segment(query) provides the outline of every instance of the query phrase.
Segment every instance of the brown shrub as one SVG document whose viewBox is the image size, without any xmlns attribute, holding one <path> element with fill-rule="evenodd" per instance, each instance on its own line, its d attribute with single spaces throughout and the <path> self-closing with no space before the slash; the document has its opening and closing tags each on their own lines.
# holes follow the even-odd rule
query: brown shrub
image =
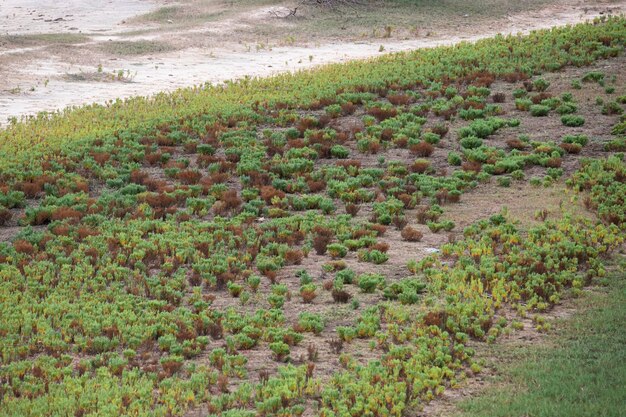
<svg viewBox="0 0 626 417">
<path fill-rule="evenodd" d="M 392 220 L 392 222 L 396 228 L 397 230 L 401 230 L 405 227 L 408 222 L 406 218 L 406 216 L 394 216 Z"/>
<path fill-rule="evenodd" d="M 316 226 L 313 231 L 316 235 L 313 240 L 313 246 L 316 251 L 317 255 L 323 255 L 326 251 L 328 245 L 331 241 L 334 235 L 333 230 L 319 226 Z"/>
<path fill-rule="evenodd" d="M 581 152 L 582 148 L 582 146 L 578 144 L 574 143 L 561 143 L 560 146 L 563 149 L 567 152 L 571 154 L 577 154 Z"/>
<path fill-rule="evenodd" d="M 176 200 L 173 196 L 163 193 L 151 193 L 153 194 L 148 194 L 142 199 L 153 208 L 167 208 L 172 206 L 176 204 Z"/>
<path fill-rule="evenodd" d="M 346 303 L 351 299 L 351 295 L 346 291 L 345 290 L 333 289 L 331 293 L 334 302 L 339 303 Z"/>
<path fill-rule="evenodd" d="M 286 265 L 297 265 L 301 264 L 303 258 L 303 254 L 301 250 L 295 249 L 291 250 L 286 251 L 285 256 L 285 261 Z"/>
<path fill-rule="evenodd" d="M 410 226 L 406 226 L 401 232 L 401 237 L 405 240 L 411 242 L 417 242 L 421 240 L 423 236 L 423 233 L 416 229 Z"/>
<path fill-rule="evenodd" d="M 552 157 L 554 158 L 549 158 L 546 162 L 545 166 L 547 167 L 554 168 L 559 168 L 562 164 L 562 159 L 559 157 Z"/>
<path fill-rule="evenodd" d="M 309 180 L 307 181 L 307 185 L 309 189 L 310 192 L 315 193 L 323 191 L 326 187 L 326 182 L 322 179 L 320 180 Z"/>
<path fill-rule="evenodd" d="M 343 160 L 335 161 L 335 165 L 339 167 L 343 167 L 343 168 L 347 169 L 350 167 L 354 167 L 358 169 L 361 168 L 361 161 L 353 159 L 347 159 Z"/>
<path fill-rule="evenodd" d="M 517 82 L 525 80 L 529 78 L 527 74 L 519 71 L 516 71 L 508 73 L 502 75 L 502 77 L 506 82 L 513 83 L 517 83 Z"/>
<path fill-rule="evenodd" d="M 317 293 L 314 289 L 304 288 L 300 290 L 300 294 L 302 298 L 304 303 L 310 303 L 317 297 Z"/>
<path fill-rule="evenodd" d="M 428 326 L 434 325 L 435 326 L 442 327 L 445 322 L 446 317 L 446 313 L 442 311 L 429 311 L 424 318 L 424 323 Z"/>
<path fill-rule="evenodd" d="M 217 385 L 219 392 L 224 393 L 228 393 L 229 391 L 228 387 L 229 383 L 228 376 L 223 374 L 219 374 L 217 378 Z"/>
<path fill-rule="evenodd" d="M 442 138 L 446 136 L 449 130 L 449 129 L 448 125 L 442 122 L 437 124 L 431 128 L 431 132 L 438 134 Z"/>
<path fill-rule="evenodd" d="M 189 169 L 185 170 L 181 170 L 183 171 L 178 172 L 177 177 L 180 182 L 184 184 L 192 185 L 193 184 L 197 184 L 202 177 L 201 173 L 195 170 Z"/>
<path fill-rule="evenodd" d="M 399 194 L 395 197 L 398 198 L 403 204 L 406 209 L 410 209 L 414 208 L 416 201 L 410 194 L 404 193 Z"/>
<path fill-rule="evenodd" d="M 319 126 L 319 121 L 316 119 L 312 117 L 304 117 L 299 120 L 296 125 L 296 129 L 302 134 L 307 130 L 311 130 Z"/>
<path fill-rule="evenodd" d="M 149 177 L 148 173 L 144 172 L 140 170 L 135 170 L 131 172 L 130 177 L 130 181 L 134 183 L 142 185 Z"/>
<path fill-rule="evenodd" d="M 51 220 L 64 220 L 68 219 L 75 220 L 79 220 L 83 214 L 77 210 L 70 207 L 59 207 L 53 212 L 51 216 Z"/>
<path fill-rule="evenodd" d="M 397 114 L 397 110 L 394 108 L 390 108 L 386 109 L 379 107 L 373 107 L 368 110 L 368 114 L 372 115 L 374 117 L 379 121 L 382 121 L 389 118 L 395 117 Z"/>
<path fill-rule="evenodd" d="M 270 204 L 272 199 L 275 197 L 281 199 L 285 197 L 285 193 L 282 191 L 277 189 L 272 186 L 262 186 L 260 192 L 261 198 L 267 203 L 265 204 Z"/>
<path fill-rule="evenodd" d="M 463 162 L 461 166 L 464 171 L 472 171 L 478 173 L 481 171 L 482 165 L 480 162 L 472 161 L 465 161 L 467 162 Z"/>
<path fill-rule="evenodd" d="M 238 196 L 236 190 L 228 190 L 222 193 L 220 200 L 225 204 L 227 210 L 237 209 L 242 203 L 242 200 Z"/>
<path fill-rule="evenodd" d="M 19 240 L 13 241 L 13 245 L 17 253 L 30 254 L 34 253 L 35 249 L 33 245 L 29 242 L 25 240 Z"/>
<path fill-rule="evenodd" d="M 506 94 L 502 92 L 498 92 L 493 94 L 492 99 L 494 103 L 504 103 L 506 99 Z"/>
<path fill-rule="evenodd" d="M 350 216 L 355 217 L 358 213 L 360 209 L 360 206 L 355 204 L 347 204 L 345 208 L 346 208 L 346 213 L 352 215 Z"/>
<path fill-rule="evenodd" d="M 378 242 L 371 247 L 371 249 L 375 250 L 379 250 L 381 252 L 385 253 L 389 250 L 390 246 L 388 243 L 384 242 Z"/>
<path fill-rule="evenodd" d="M 61 236 L 68 236 L 70 232 L 70 228 L 68 225 L 64 224 L 59 224 L 54 227 L 51 231 L 54 235 Z"/>
<path fill-rule="evenodd" d="M 541 92 L 531 97 L 531 101 L 535 104 L 539 104 L 540 103 L 544 100 L 552 97 L 553 96 L 549 93 L 545 92 Z"/>
<path fill-rule="evenodd" d="M 414 154 L 421 157 L 427 157 L 431 155 L 434 151 L 434 146 L 431 144 L 425 141 L 421 141 L 420 143 L 409 145 L 409 150 Z"/>
<path fill-rule="evenodd" d="M 426 172 L 431 165 L 430 161 L 424 160 L 417 160 L 409 167 L 410 171 L 414 173 L 418 173 L 421 174 Z"/>
<path fill-rule="evenodd" d="M 393 94 L 387 95 L 387 98 L 389 102 L 395 106 L 403 106 L 408 104 L 412 101 L 412 97 L 406 94 L 398 93 L 400 94 Z"/>
<path fill-rule="evenodd" d="M 3 226 L 11 220 L 12 216 L 12 214 L 10 210 L 2 207 L 0 207 L 0 226 Z"/>
<path fill-rule="evenodd" d="M 107 152 L 92 152 L 94 151 L 90 152 L 90 153 L 95 162 L 101 166 L 103 166 L 110 158 L 110 154 Z"/>
<path fill-rule="evenodd" d="M 375 234 L 379 237 L 384 235 L 387 229 L 386 226 L 378 224 L 371 224 L 370 223 L 369 228 L 375 232 L 377 233 Z"/>
<path fill-rule="evenodd" d="M 341 104 L 342 115 L 349 115 L 353 113 L 356 109 L 356 105 L 351 102 L 349 102 Z"/>
<path fill-rule="evenodd" d="M 43 189 L 43 185 L 39 182 L 21 182 L 15 184 L 15 189 L 24 193 L 27 198 L 35 198 Z"/>
<path fill-rule="evenodd" d="M 516 138 L 513 138 L 506 141 L 507 146 L 512 149 L 522 150 L 526 148 L 527 145 L 522 141 L 521 140 Z"/>
</svg>

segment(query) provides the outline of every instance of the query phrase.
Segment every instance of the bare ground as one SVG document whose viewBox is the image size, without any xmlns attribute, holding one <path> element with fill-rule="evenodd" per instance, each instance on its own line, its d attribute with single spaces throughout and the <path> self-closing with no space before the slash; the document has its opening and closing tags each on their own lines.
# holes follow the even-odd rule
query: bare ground
<svg viewBox="0 0 626 417">
<path fill-rule="evenodd" d="M 325 35 L 324 28 L 310 29 L 315 16 L 300 16 L 291 20 L 280 18 L 287 9 L 279 2 L 261 2 L 262 7 L 246 2 L 234 10 L 217 1 L 207 2 L 203 9 L 189 9 L 167 0 L 90 2 L 74 0 L 62 7 L 51 1 L 1 0 L 0 11 L 3 26 L 0 35 L 0 126 L 10 118 L 32 115 L 42 111 L 53 111 L 72 106 L 95 103 L 138 95 L 149 95 L 207 82 L 217 83 L 246 76 L 265 76 L 286 71 L 294 71 L 328 63 L 370 57 L 385 53 L 475 40 L 499 33 L 515 33 L 584 21 L 602 15 L 626 12 L 626 1 L 546 0 L 544 8 L 487 19 L 475 19 L 469 15 L 454 16 L 447 23 L 433 15 L 434 23 L 410 31 L 398 29 L 388 35 L 374 31 L 357 38 L 349 36 L 339 37 L 332 31 Z"/>
</svg>

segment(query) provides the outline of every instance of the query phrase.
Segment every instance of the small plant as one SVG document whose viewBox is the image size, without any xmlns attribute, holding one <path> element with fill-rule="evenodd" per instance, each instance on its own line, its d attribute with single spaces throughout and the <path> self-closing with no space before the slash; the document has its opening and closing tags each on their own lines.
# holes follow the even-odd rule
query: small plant
<svg viewBox="0 0 626 417">
<path fill-rule="evenodd" d="M 256 275 L 252 275 L 248 277 L 247 281 L 248 285 L 253 292 L 257 292 L 261 282 L 261 278 Z"/>
<path fill-rule="evenodd" d="M 535 117 L 540 117 L 547 116 L 550 110 L 550 107 L 543 105 L 533 105 L 531 106 L 530 107 L 530 114 Z"/>
<path fill-rule="evenodd" d="M 462 164 L 462 159 L 460 155 L 458 153 L 454 152 L 450 152 L 448 155 L 447 160 L 450 165 L 459 166 Z"/>
<path fill-rule="evenodd" d="M 306 312 L 302 312 L 298 317 L 298 326 L 305 332 L 311 332 L 317 334 L 321 333 L 324 328 L 324 323 L 320 315 L 312 313 Z"/>
<path fill-rule="evenodd" d="M 290 349 L 288 344 L 283 342 L 279 341 L 275 342 L 269 344 L 269 348 L 273 353 L 275 360 L 281 362 L 285 362 L 288 358 L 290 353 Z"/>
<path fill-rule="evenodd" d="M 499 186 L 504 187 L 510 187 L 511 182 L 511 178 L 509 177 L 499 177 L 497 181 Z"/>
<path fill-rule="evenodd" d="M 306 284 L 301 286 L 300 289 L 300 294 L 302 298 L 304 303 L 311 303 L 317 296 L 317 287 L 315 284 L 309 283 L 311 284 Z"/>
<path fill-rule="evenodd" d="M 364 274 L 359 277 L 358 281 L 358 285 L 361 290 L 365 293 L 372 293 L 377 288 L 384 285 L 385 279 L 382 275 L 370 273 L 371 274 Z"/>
<path fill-rule="evenodd" d="M 240 295 L 243 290 L 243 286 L 237 283 L 232 282 L 228 282 L 227 286 L 228 290 L 231 295 L 231 296 L 236 298 L 240 296 Z"/>
<path fill-rule="evenodd" d="M 621 115 L 624 111 L 621 107 L 616 101 L 605 103 L 601 111 L 603 115 Z"/>
<path fill-rule="evenodd" d="M 534 88 L 537 92 L 541 92 L 546 91 L 550 84 L 549 82 L 542 78 L 538 78 L 540 79 L 535 80 L 533 84 Z"/>
<path fill-rule="evenodd" d="M 331 147 L 331 154 L 334 158 L 343 159 L 348 158 L 349 156 L 349 150 L 345 147 L 341 145 L 335 145 Z"/>
<path fill-rule="evenodd" d="M 328 253 L 333 259 L 342 258 L 346 256 L 348 252 L 348 248 L 345 246 L 341 244 L 338 243 L 328 244 L 327 249 Z"/>
<path fill-rule="evenodd" d="M 561 117 L 561 121 L 563 125 L 570 127 L 578 127 L 584 125 L 585 121 L 583 117 L 582 116 L 572 115 L 565 115 Z"/>
<path fill-rule="evenodd" d="M 404 240 L 412 242 L 417 242 L 421 240 L 423 236 L 423 233 L 416 229 L 410 226 L 406 226 L 401 232 L 401 236 Z"/>
<path fill-rule="evenodd" d="M 346 303 L 351 299 L 351 295 L 346 291 L 342 289 L 334 288 L 333 289 L 331 293 L 333 300 L 337 303 Z"/>
</svg>

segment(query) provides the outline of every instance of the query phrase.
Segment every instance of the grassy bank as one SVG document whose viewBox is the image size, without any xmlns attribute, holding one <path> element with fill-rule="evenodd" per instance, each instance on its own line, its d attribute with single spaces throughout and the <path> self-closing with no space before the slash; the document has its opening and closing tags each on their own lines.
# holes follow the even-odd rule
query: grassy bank
<svg viewBox="0 0 626 417">
<path fill-rule="evenodd" d="M 530 416 L 537 417 L 568 416 L 572 417 L 595 416 L 617 417 L 623 415 L 626 402 L 626 353 L 626 326 L 626 261 L 623 257 L 621 261 L 603 282 L 603 286 L 586 293 L 574 303 L 577 311 L 574 316 L 556 324 L 556 330 L 549 335 L 542 346 L 517 346 L 512 349 L 508 346 L 494 346 L 495 362 L 507 364 L 501 368 L 502 375 L 495 383 L 496 388 L 492 388 L 482 395 L 460 403 L 462 417 L 498 417 L 502 416 L 515 417 Z"/>
</svg>

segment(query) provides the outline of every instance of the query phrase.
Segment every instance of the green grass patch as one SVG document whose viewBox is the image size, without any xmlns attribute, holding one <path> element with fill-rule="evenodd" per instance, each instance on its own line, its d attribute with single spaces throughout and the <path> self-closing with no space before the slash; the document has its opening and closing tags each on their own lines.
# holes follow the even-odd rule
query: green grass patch
<svg viewBox="0 0 626 417">
<path fill-rule="evenodd" d="M 24 47 L 51 44 L 57 45 L 70 44 L 75 44 L 85 42 L 90 38 L 86 35 L 75 33 L 41 33 L 43 34 L 21 35 L 8 35 L 0 36 L 0 46 L 5 47 Z"/>
<path fill-rule="evenodd" d="M 495 347 L 496 361 L 507 363 L 502 369 L 504 385 L 489 390 L 483 395 L 463 401 L 460 405 L 463 417 L 520 417 L 524 416 L 543 417 L 565 416 L 572 417 L 600 416 L 611 417 L 623 416 L 626 402 L 626 327 L 626 261 L 622 260 L 620 266 L 605 279 L 606 288 L 586 294 L 576 302 L 576 306 L 585 310 L 571 318 L 558 324 L 554 336 L 556 340 L 547 346 L 517 347 L 512 349 L 508 346 Z"/>
<path fill-rule="evenodd" d="M 144 40 L 140 41 L 113 41 L 103 44 L 101 48 L 104 52 L 115 55 L 122 56 L 135 56 L 166 52 L 176 49 L 171 45 L 163 42 Z"/>
</svg>

